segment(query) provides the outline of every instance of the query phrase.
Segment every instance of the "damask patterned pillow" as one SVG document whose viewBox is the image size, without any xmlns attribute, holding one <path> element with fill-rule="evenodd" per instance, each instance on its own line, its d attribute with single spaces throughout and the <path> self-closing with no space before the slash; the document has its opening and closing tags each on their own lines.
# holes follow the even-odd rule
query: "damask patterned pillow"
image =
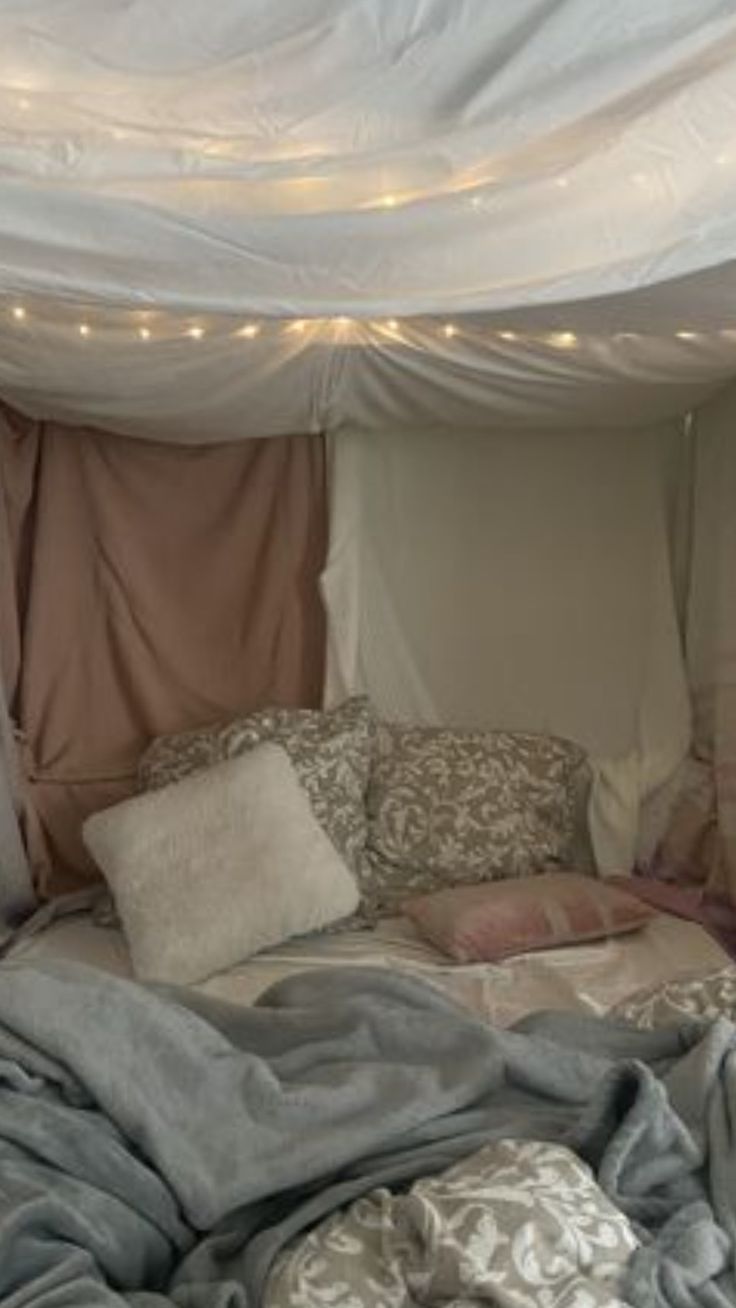
<svg viewBox="0 0 736 1308">
<path fill-rule="evenodd" d="M 583 813 L 589 780 L 585 752 L 570 741 L 530 733 L 472 731 L 438 727 L 413 727 L 379 724 L 376 731 L 376 742 L 368 794 L 368 848 L 371 870 L 363 891 L 370 910 L 376 914 L 393 910 L 411 895 L 429 893 L 449 885 L 528 875 L 559 863 L 569 868 L 580 867 L 585 825 Z"/>
<path fill-rule="evenodd" d="M 285 1249 L 276 1261 L 265 1289 L 264 1308 L 303 1308 L 307 1305 L 339 1305 L 351 1308 L 405 1308 L 409 1303 L 438 1308 L 502 1305 L 509 1308 L 626 1308 L 620 1289 L 638 1241 L 629 1221 L 600 1190 L 586 1164 L 560 1145 L 510 1139 L 491 1143 L 438 1176 L 417 1181 L 406 1194 L 379 1188 L 317 1225 L 309 1234 Z"/>
<path fill-rule="evenodd" d="M 608 1015 L 645 1030 L 649 1030 L 666 1024 L 701 1019 L 714 1022 L 721 1015 L 736 1023 L 736 966 L 728 965 L 713 971 L 681 975 L 658 985 L 640 990 L 620 1001 L 610 1009 Z"/>
<path fill-rule="evenodd" d="M 212 726 L 157 738 L 139 761 L 139 785 L 144 791 L 159 789 L 224 760 L 243 754 L 268 740 L 284 747 L 308 796 L 315 816 L 355 876 L 361 873 L 367 834 L 365 796 L 370 769 L 374 721 L 368 699 L 354 697 L 332 711 L 268 708 Z"/>
</svg>

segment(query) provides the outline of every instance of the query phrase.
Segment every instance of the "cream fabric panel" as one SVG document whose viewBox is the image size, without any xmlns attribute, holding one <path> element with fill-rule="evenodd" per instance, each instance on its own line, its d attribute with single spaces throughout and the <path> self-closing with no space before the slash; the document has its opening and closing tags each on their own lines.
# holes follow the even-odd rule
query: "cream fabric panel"
<svg viewBox="0 0 736 1308">
<path fill-rule="evenodd" d="M 366 690 L 384 715 L 411 720 L 550 731 L 571 737 L 590 751 L 600 772 L 591 822 L 600 866 L 610 870 L 633 861 L 640 801 L 668 778 L 682 759 L 689 740 L 689 708 L 673 594 L 669 540 L 673 471 L 680 463 L 687 435 L 674 426 L 630 431 L 464 433 L 460 431 L 344 433 L 334 441 L 331 546 L 323 587 L 329 614 L 328 700 L 336 700 L 349 691 Z"/>
</svg>

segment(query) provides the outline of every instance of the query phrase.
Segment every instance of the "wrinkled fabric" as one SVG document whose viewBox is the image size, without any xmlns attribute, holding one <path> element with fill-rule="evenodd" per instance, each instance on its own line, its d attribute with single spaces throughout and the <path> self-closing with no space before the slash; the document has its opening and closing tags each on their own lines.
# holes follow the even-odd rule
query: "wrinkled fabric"
<svg viewBox="0 0 736 1308">
<path fill-rule="evenodd" d="M 587 0 L 519 0 L 512 6 L 445 0 L 219 0 L 215 16 L 204 0 L 181 0 L 166 16 L 149 0 L 39 0 L 0 6 L 0 290 L 25 318 L 0 313 L 0 393 L 34 414 L 172 440 L 233 439 L 370 423 L 430 423 L 444 410 L 449 423 L 587 421 L 605 406 L 607 421 L 653 421 L 698 403 L 733 367 L 733 343 L 718 334 L 733 327 L 736 245 L 733 140 L 736 16 L 729 0 L 625 0 L 591 14 Z M 479 330 L 445 338 L 446 320 Z M 315 325 L 295 335 L 289 322 L 307 318 Z M 331 320 L 346 315 L 361 321 L 357 329 Z"/>
<path fill-rule="evenodd" d="M 303 1228 L 379 1185 L 394 1186 L 441 1170 L 496 1138 L 536 1139 L 564 1143 L 588 1163 L 607 1196 L 631 1220 L 644 1243 L 628 1267 L 622 1297 L 636 1308 L 727 1308 L 736 1293 L 730 1232 L 736 1212 L 736 1146 L 732 1137 L 736 1035 L 727 1020 L 645 1032 L 571 1015 L 538 1015 L 503 1033 L 476 1021 L 435 990 L 411 979 L 355 968 L 335 977 L 325 971 L 291 978 L 270 990 L 255 1008 L 237 1008 L 189 991 L 146 988 L 69 963 L 38 969 L 6 964 L 0 970 L 0 1157 L 5 1195 L 0 1220 L 0 1292 L 4 1303 L 33 1308 L 82 1308 L 122 1302 L 190 1308 L 257 1308 L 273 1258 Z"/>
<path fill-rule="evenodd" d="M 324 458 L 321 437 L 296 436 L 195 449 L 180 449 L 57 424 L 36 424 L 7 409 L 0 409 L 0 658 L 10 712 L 19 731 L 20 765 L 25 792 L 24 825 L 36 882 L 43 893 L 66 891 L 94 873 L 81 845 L 80 826 L 88 813 L 119 801 L 134 791 L 137 760 L 152 736 L 270 704 L 316 705 L 322 696 L 323 620 L 317 585 L 325 544 Z"/>
</svg>

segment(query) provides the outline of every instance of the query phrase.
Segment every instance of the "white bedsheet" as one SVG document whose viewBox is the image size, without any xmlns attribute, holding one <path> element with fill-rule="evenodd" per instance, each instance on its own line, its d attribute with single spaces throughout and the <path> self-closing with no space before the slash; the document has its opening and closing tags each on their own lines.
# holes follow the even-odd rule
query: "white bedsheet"
<svg viewBox="0 0 736 1308">
<path fill-rule="evenodd" d="M 508 1025 L 530 1011 L 553 1007 L 600 1013 L 634 990 L 688 971 L 721 967 L 730 960 L 717 943 L 696 924 L 662 914 L 640 931 L 601 942 L 519 956 L 498 965 L 453 963 L 419 938 L 413 926 L 404 918 L 387 919 L 370 931 L 353 930 L 304 938 L 268 951 L 195 987 L 204 993 L 249 1005 L 271 984 L 292 973 L 309 968 L 351 965 L 392 967 L 423 978 L 439 986 L 459 1002 L 498 1025 Z M 123 935 L 115 929 L 97 926 L 86 914 L 57 921 L 39 934 L 19 942 L 7 955 L 12 961 L 35 962 L 52 958 L 76 959 L 120 975 L 132 975 Z"/>
</svg>

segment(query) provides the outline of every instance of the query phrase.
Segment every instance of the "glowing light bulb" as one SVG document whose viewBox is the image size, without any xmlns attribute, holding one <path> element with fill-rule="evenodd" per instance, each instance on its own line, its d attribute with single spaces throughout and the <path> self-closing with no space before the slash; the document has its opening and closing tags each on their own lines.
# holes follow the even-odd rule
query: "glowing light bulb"
<svg viewBox="0 0 736 1308">
<path fill-rule="evenodd" d="M 572 348 L 577 344 L 578 338 L 576 334 L 570 331 L 561 331 L 553 334 L 550 338 L 550 342 L 554 345 L 560 348 Z"/>
<path fill-rule="evenodd" d="M 685 340 L 695 340 L 697 337 L 697 333 L 689 330 L 678 330 L 675 334 L 678 339 Z"/>
<path fill-rule="evenodd" d="M 291 332 L 299 334 L 305 332 L 307 324 L 306 320 L 295 320 L 288 325 L 287 330 Z"/>
<path fill-rule="evenodd" d="M 148 341 L 151 337 L 151 330 L 145 326 L 141 326 L 138 330 L 138 334 L 141 340 Z"/>
<path fill-rule="evenodd" d="M 17 305 L 12 308 L 12 315 L 15 320 L 20 322 L 26 319 L 27 314 L 26 310 L 23 306 Z"/>
<path fill-rule="evenodd" d="M 397 203 L 397 199 L 395 195 L 391 194 L 386 194 L 388 195 L 383 196 L 382 201 L 383 206 L 389 208 L 395 207 Z"/>
<path fill-rule="evenodd" d="M 449 339 L 457 335 L 458 331 L 457 326 L 451 323 L 443 324 L 442 332 L 445 337 Z"/>
<path fill-rule="evenodd" d="M 516 332 L 509 330 L 503 330 L 498 333 L 499 337 L 504 340 L 509 342 L 513 342 L 518 340 L 518 335 Z"/>
<path fill-rule="evenodd" d="M 91 333 L 90 325 L 84 322 L 79 325 L 78 330 L 81 337 L 85 338 L 89 337 Z"/>
<path fill-rule="evenodd" d="M 245 325 L 238 333 L 238 335 L 247 339 L 253 339 L 259 334 L 260 326 L 254 323 L 250 323 Z"/>
<path fill-rule="evenodd" d="M 346 328 L 352 325 L 352 319 L 346 316 L 338 316 L 333 319 L 334 325 L 339 328 Z"/>
<path fill-rule="evenodd" d="M 395 332 L 400 329 L 400 325 L 398 320 L 391 318 L 386 323 L 386 328 L 390 331 Z"/>
<path fill-rule="evenodd" d="M 195 340 L 201 340 L 205 334 L 204 329 L 200 326 L 193 326 L 188 329 L 187 333 L 189 337 Z"/>
</svg>

